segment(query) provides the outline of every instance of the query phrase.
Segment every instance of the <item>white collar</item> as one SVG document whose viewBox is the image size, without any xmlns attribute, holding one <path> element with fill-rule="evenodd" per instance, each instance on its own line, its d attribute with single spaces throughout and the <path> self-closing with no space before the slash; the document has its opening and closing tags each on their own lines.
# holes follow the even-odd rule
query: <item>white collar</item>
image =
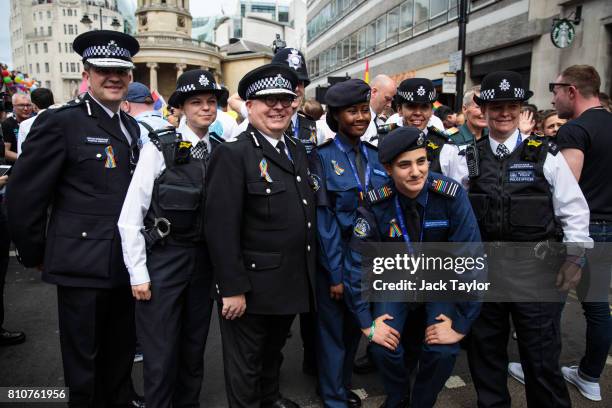
<svg viewBox="0 0 612 408">
<path fill-rule="evenodd" d="M 285 139 L 283 134 L 280 139 L 277 139 L 267 135 L 260 131 L 259 132 L 275 149 L 279 141 L 281 141 L 287 146 Z"/>
<path fill-rule="evenodd" d="M 291 120 L 292 120 L 293 127 L 295 128 L 297 124 L 298 113 L 297 110 L 296 111 L 293 115 Z"/>
<path fill-rule="evenodd" d="M 89 92 L 88 91 L 89 96 L 109 115 L 109 117 L 113 118 L 115 114 L 119 114 L 120 110 L 119 108 L 116 112 L 111 111 L 110 109 L 105 106 L 98 100 Z"/>
<path fill-rule="evenodd" d="M 494 153 L 497 151 L 497 147 L 501 144 L 504 144 L 511 154 L 516 148 L 519 144 L 519 137 L 521 137 L 521 142 L 524 137 L 525 136 L 521 135 L 518 129 L 515 129 L 514 133 L 509 137 L 502 143 L 498 142 L 489 135 L 489 140 L 491 148 Z"/>
<path fill-rule="evenodd" d="M 177 130 L 182 136 L 183 140 L 191 142 L 194 147 L 200 140 L 204 140 L 208 145 L 210 144 L 209 139 L 209 133 L 207 132 L 205 136 L 201 139 L 195 133 L 187 124 L 186 122 L 180 124 Z"/>
</svg>

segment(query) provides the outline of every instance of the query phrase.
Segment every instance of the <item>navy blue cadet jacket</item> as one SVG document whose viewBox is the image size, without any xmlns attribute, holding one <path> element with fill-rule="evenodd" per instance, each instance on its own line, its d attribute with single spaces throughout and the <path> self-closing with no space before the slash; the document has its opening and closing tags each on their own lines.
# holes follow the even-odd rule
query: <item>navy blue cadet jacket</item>
<svg viewBox="0 0 612 408">
<path fill-rule="evenodd" d="M 329 274 L 330 283 L 334 286 L 343 282 L 344 255 L 351 237 L 352 229 L 359 203 L 359 185 L 353 169 L 356 157 L 355 151 L 351 149 L 350 141 L 343 135 L 337 134 L 335 139 L 330 139 L 317 147 L 317 152 L 320 162 L 320 166 L 312 176 L 315 180 L 314 184 L 317 191 L 317 225 L 319 240 L 319 259 L 323 267 Z M 373 145 L 362 141 L 358 144 L 362 152 L 362 156 L 368 165 L 364 170 L 370 169 L 367 190 L 375 189 L 383 186 L 389 182 L 387 174 L 378 159 L 378 149 Z"/>
<path fill-rule="evenodd" d="M 421 217 L 423 242 L 482 242 L 477 222 L 466 193 L 460 185 L 451 179 L 438 173 L 430 172 L 424 187 L 415 200 Z M 346 272 L 344 280 L 345 294 L 349 307 L 358 319 L 361 328 L 370 327 L 373 320 L 368 302 L 362 299 L 362 276 L 361 267 L 362 257 L 357 248 L 360 242 L 404 242 L 401 233 L 393 232 L 392 224 L 396 222 L 396 210 L 394 196 L 398 193 L 392 183 L 376 193 L 369 207 L 360 207 L 355 224 L 366 222 L 369 226 L 365 235 L 362 227 L 359 234 L 353 232 L 351 244 L 345 258 L 344 267 Z M 481 302 L 457 302 L 459 318 L 453 321 L 453 329 L 465 335 L 480 312 Z"/>
</svg>

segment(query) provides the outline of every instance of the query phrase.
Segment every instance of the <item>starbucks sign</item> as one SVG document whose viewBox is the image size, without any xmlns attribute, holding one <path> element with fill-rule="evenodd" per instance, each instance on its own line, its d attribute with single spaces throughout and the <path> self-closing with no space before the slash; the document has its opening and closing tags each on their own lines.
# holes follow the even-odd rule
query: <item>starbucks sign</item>
<svg viewBox="0 0 612 408">
<path fill-rule="evenodd" d="M 555 47 L 560 48 L 565 48 L 569 47 L 573 43 L 575 36 L 575 30 L 572 22 L 566 19 L 561 19 L 554 22 L 551 33 L 551 40 Z"/>
</svg>

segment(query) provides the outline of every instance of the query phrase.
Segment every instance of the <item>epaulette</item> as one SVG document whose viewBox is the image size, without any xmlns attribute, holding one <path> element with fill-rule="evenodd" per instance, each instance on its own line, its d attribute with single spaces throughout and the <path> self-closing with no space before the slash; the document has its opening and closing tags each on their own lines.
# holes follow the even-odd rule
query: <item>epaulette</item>
<svg viewBox="0 0 612 408">
<path fill-rule="evenodd" d="M 556 156 L 556 155 L 560 150 L 558 146 L 554 141 L 549 138 L 547 142 L 548 144 L 548 152 L 554 156 Z"/>
<path fill-rule="evenodd" d="M 362 141 L 362 143 L 368 147 L 369 147 L 375 150 L 378 150 L 378 147 L 377 146 L 373 144 L 368 140 L 369 141 Z"/>
<path fill-rule="evenodd" d="M 394 191 L 389 184 L 385 186 L 367 191 L 364 198 L 370 205 L 378 203 L 388 199 L 394 195 Z"/>
<path fill-rule="evenodd" d="M 429 190 L 450 198 L 454 198 L 457 194 L 461 188 L 460 184 L 450 180 L 445 180 L 437 178 L 436 179 L 432 179 L 429 186 Z"/>
<path fill-rule="evenodd" d="M 84 100 L 79 98 L 77 98 L 67 102 L 55 109 L 57 112 L 70 108 L 82 105 L 84 104 Z"/>
</svg>

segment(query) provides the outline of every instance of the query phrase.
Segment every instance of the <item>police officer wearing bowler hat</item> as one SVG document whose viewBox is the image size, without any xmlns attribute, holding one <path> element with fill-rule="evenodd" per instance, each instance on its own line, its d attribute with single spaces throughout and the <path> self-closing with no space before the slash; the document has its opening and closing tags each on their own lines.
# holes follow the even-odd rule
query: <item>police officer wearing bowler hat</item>
<svg viewBox="0 0 612 408">
<path fill-rule="evenodd" d="M 357 407 L 361 405 L 359 397 L 350 390 L 353 361 L 361 337 L 357 321 L 348 309 L 343 296 L 345 275 L 343 263 L 357 209 L 368 191 L 381 187 L 389 181 L 379 160 L 377 148 L 369 143 L 359 140 L 370 124 L 370 87 L 363 80 L 351 79 L 331 86 L 325 96 L 329 111 L 326 117 L 329 126 L 337 135 L 317 147 L 319 171 L 312 176 L 317 190 L 317 226 L 320 248 L 320 264 L 317 277 L 318 302 L 317 355 L 319 367 L 319 381 L 321 396 L 326 407 Z"/>
<path fill-rule="evenodd" d="M 424 132 L 427 138 L 427 148 L 431 171 L 442 172 L 442 163 L 447 155 L 457 152 L 449 146 L 445 148 L 447 144 L 452 145 L 449 132 L 431 125 L 430 121 L 433 115 L 433 104 L 437 99 L 437 93 L 430 79 L 422 78 L 410 78 L 401 82 L 397 90 L 396 99 L 400 107 L 400 114 L 402 118 L 403 126 L 413 126 Z M 385 138 L 381 134 L 380 138 Z"/>
<path fill-rule="evenodd" d="M 466 194 L 459 184 L 440 174 L 428 170 L 426 138 L 422 130 L 409 126 L 394 129 L 379 143 L 379 158 L 393 181 L 368 193 L 366 202 L 358 209 L 344 263 L 347 299 L 351 309 L 359 321 L 362 332 L 372 343 L 372 354 L 383 380 L 388 397 L 382 407 L 433 407 L 439 392 L 452 372 L 459 349 L 459 342 L 468 332 L 480 309 L 480 304 L 475 302 L 428 302 L 420 305 L 415 303 L 387 302 L 369 304 L 362 299 L 362 256 L 359 251 L 361 242 L 405 242 L 409 247 L 411 242 L 480 242 L 480 236 L 477 223 Z M 409 375 L 405 359 L 406 350 L 400 339 L 401 334 L 416 329 L 405 327 L 411 314 L 418 313 L 423 307 L 427 326 L 424 337 L 420 338 L 419 366 L 411 398 L 409 391 Z"/>
<path fill-rule="evenodd" d="M 24 152 L 13 170 L 8 197 L 12 236 L 23 264 L 28 267 L 40 267 L 43 281 L 57 285 L 60 340 L 66 386 L 70 388 L 70 407 L 126 406 L 131 398 L 131 372 L 135 345 L 134 322 L 134 302 L 130 292 L 129 278 L 121 254 L 121 243 L 116 223 L 138 158 L 139 129 L 135 120 L 120 110 L 120 104 L 126 95 L 133 65 L 131 58 L 139 51 L 139 44 L 133 37 L 116 31 L 97 30 L 78 35 L 72 46 L 83 59 L 83 77 L 88 83 L 88 91 L 82 98 L 57 109 L 45 111 L 36 121 L 24 146 Z"/>
<path fill-rule="evenodd" d="M 217 98 L 227 93 L 218 86 L 211 72 L 198 69 L 183 73 L 178 79 L 175 100 L 187 116 L 177 135 L 173 127 L 149 133 L 151 142 L 144 145 L 122 209 L 118 224 L 121 235 L 125 263 L 130 274 L 133 295 L 136 300 L 136 324 L 143 353 L 148 357 L 144 360 L 144 381 L 145 395 L 148 407 L 198 406 L 204 368 L 203 358 L 212 310 L 211 288 L 212 284 L 212 269 L 204 239 L 204 207 L 206 167 L 210 151 L 224 141 L 207 129 L 216 120 Z"/>
<path fill-rule="evenodd" d="M 550 269 L 552 276 L 557 275 L 558 290 L 566 291 L 576 285 L 584 260 L 584 248 L 593 245 L 589 233 L 589 209 L 582 193 L 566 162 L 555 144 L 535 135 L 521 135 L 518 128 L 521 104 L 534 94 L 525 88 L 520 74 L 510 71 L 498 71 L 487 75 L 482 81 L 480 97 L 474 96 L 488 122 L 489 134 L 476 142 L 475 154 L 454 157 L 449 167 L 460 180 L 469 180 L 469 197 L 478 220 L 483 241 L 530 242 L 558 242 L 562 229 L 563 242 L 568 244 L 566 258 Z M 478 396 L 478 407 L 510 406 L 510 395 L 507 388 L 507 372 L 508 359 L 506 348 L 509 332 L 509 317 L 512 317 L 518 338 L 519 351 L 525 380 L 528 407 L 570 407 L 570 400 L 559 366 L 561 347 L 560 329 L 561 303 L 524 301 L 512 303 L 486 302 L 467 342 L 470 370 Z M 533 248 L 528 248 L 524 254 L 507 259 L 498 259 L 489 269 L 506 271 L 517 280 L 526 273 L 545 266 L 542 261 L 533 256 Z"/>
<path fill-rule="evenodd" d="M 316 237 L 314 193 L 310 183 L 306 150 L 297 140 L 284 134 L 291 117 L 297 79 L 293 70 L 284 65 L 268 64 L 250 71 L 239 83 L 238 92 L 249 108 L 250 127 L 233 141 L 220 145 L 213 154 L 208 168 L 205 231 L 215 279 L 223 347 L 226 388 L 230 407 L 297 407 L 295 403 L 281 396 L 279 390 L 279 376 L 281 352 L 295 314 L 313 311 L 316 298 L 315 291 Z"/>
</svg>

